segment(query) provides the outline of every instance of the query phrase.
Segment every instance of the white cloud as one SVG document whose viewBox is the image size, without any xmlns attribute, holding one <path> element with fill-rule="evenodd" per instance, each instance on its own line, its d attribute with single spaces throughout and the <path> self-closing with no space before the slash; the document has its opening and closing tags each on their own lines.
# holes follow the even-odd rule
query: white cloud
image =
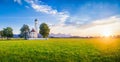
<svg viewBox="0 0 120 62">
<path fill-rule="evenodd" d="M 16 2 L 20 4 L 22 4 L 21 0 L 14 0 L 14 2 Z"/>
<path fill-rule="evenodd" d="M 57 20 L 59 20 L 61 24 L 62 21 L 62 23 L 69 17 L 68 13 L 64 12 L 59 12 L 55 9 L 52 9 L 52 7 L 47 5 L 39 4 L 36 3 L 39 2 L 38 0 L 25 0 L 26 2 L 30 4 L 32 8 L 38 12 L 39 12 L 43 13 L 48 14 L 57 18 Z M 40 2 L 41 2 L 42 1 L 40 1 Z"/>
<path fill-rule="evenodd" d="M 53 14 L 53 15 L 57 13 L 57 10 L 52 10 L 52 8 L 50 6 L 46 5 L 38 5 L 34 3 L 31 4 L 31 5 L 33 9 L 34 9 L 39 12 L 42 12 L 48 14 Z"/>
<path fill-rule="evenodd" d="M 106 18 L 103 19 L 97 20 L 96 20 L 92 22 L 81 26 L 81 28 L 85 28 L 84 29 L 96 26 L 103 25 L 108 25 L 114 23 L 120 23 L 120 17 L 114 16 Z"/>
<path fill-rule="evenodd" d="M 69 34 L 77 36 L 97 36 L 101 35 L 102 36 L 101 32 L 102 33 L 106 31 L 104 30 L 108 30 L 109 31 L 114 35 L 120 34 L 120 27 L 119 29 L 120 23 L 120 17 L 114 16 L 106 18 L 105 19 L 97 20 L 96 20 L 88 24 L 86 24 L 82 26 L 77 27 L 72 25 L 66 25 L 68 26 L 61 25 L 57 25 L 56 27 L 56 25 L 52 27 L 51 28 L 51 33 L 56 33 L 54 34 L 60 33 L 65 34 Z"/>
<path fill-rule="evenodd" d="M 50 6 L 46 5 L 45 5 L 34 3 L 38 1 L 39 0 L 25 0 L 26 2 L 30 4 L 32 8 L 38 12 L 40 12 L 48 14 L 56 14 L 57 12 L 57 10 L 53 10 Z"/>
<path fill-rule="evenodd" d="M 109 24 L 117 22 L 120 20 L 120 18 L 115 17 L 117 16 L 112 16 L 112 17 L 104 19 L 94 21 L 91 23 L 98 25 Z"/>
</svg>

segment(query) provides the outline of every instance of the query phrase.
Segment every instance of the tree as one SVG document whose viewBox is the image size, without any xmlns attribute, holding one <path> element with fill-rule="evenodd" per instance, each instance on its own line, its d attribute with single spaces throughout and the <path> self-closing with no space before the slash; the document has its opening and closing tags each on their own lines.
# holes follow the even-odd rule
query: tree
<svg viewBox="0 0 120 62">
<path fill-rule="evenodd" d="M 2 31 L 0 31 L 0 36 L 1 38 Z"/>
<path fill-rule="evenodd" d="M 7 37 L 8 40 L 9 38 L 13 37 L 13 29 L 10 27 L 6 27 L 8 28 L 4 28 L 2 32 L 2 36 L 5 37 Z"/>
<path fill-rule="evenodd" d="M 0 31 L 0 37 L 3 37 L 1 36 L 2 32 L 3 31 Z"/>
<path fill-rule="evenodd" d="M 4 34 L 2 29 L 0 32 L 0 36 L 3 37 L 4 37 Z"/>
<path fill-rule="evenodd" d="M 23 38 L 27 39 L 28 37 L 28 32 L 30 31 L 29 26 L 24 24 L 20 30 L 21 31 L 20 36 L 22 38 Z"/>
<path fill-rule="evenodd" d="M 40 29 L 39 32 L 43 37 L 43 38 L 47 38 L 49 34 L 50 30 L 47 24 L 46 23 L 42 23 L 39 28 Z"/>
</svg>

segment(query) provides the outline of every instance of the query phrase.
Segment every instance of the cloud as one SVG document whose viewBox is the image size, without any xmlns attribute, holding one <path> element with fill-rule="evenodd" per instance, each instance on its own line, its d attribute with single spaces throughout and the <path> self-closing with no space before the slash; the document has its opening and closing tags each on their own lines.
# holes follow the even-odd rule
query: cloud
<svg viewBox="0 0 120 62">
<path fill-rule="evenodd" d="M 48 14 L 54 14 L 52 15 L 57 14 L 57 10 L 53 10 L 50 6 L 46 5 L 38 5 L 34 3 L 32 3 L 32 8 L 39 12 L 42 12 Z"/>
<path fill-rule="evenodd" d="M 14 0 L 14 2 L 16 2 L 20 4 L 22 4 L 21 0 Z"/>
<path fill-rule="evenodd" d="M 41 4 L 37 4 L 38 2 L 42 2 L 41 1 L 35 0 L 25 0 L 26 2 L 30 4 L 33 9 L 38 12 L 48 14 L 57 18 L 57 20 L 59 20 L 62 24 L 65 20 L 66 22 L 66 20 L 69 16 L 67 12 L 59 12 L 55 9 L 54 9 L 50 6 Z"/>
<path fill-rule="evenodd" d="M 100 25 L 109 24 L 117 22 L 120 20 L 120 18 L 115 17 L 117 16 L 112 16 L 112 17 L 104 19 L 94 21 L 93 24 Z"/>
<path fill-rule="evenodd" d="M 40 12 L 48 14 L 54 14 L 52 15 L 57 14 L 57 10 L 53 10 L 51 7 L 51 6 L 39 4 L 35 3 L 39 0 L 25 0 L 26 2 L 30 4 L 32 8 L 38 12 Z"/>
<path fill-rule="evenodd" d="M 82 17 L 76 16 L 73 16 L 69 17 L 69 19 L 65 21 L 65 24 L 68 25 L 80 26 L 85 24 L 90 18 L 88 17 Z"/>
<path fill-rule="evenodd" d="M 119 10 L 120 11 L 118 8 L 120 7 L 116 4 L 112 4 L 112 5 L 109 3 L 104 3 L 100 2 L 102 3 L 91 2 L 87 2 L 87 3 L 80 5 L 82 6 L 77 7 L 77 11 L 76 9 L 73 14 L 72 13 L 72 17 L 71 15 L 68 20 L 65 21 L 65 24 L 68 25 L 73 25 L 79 27 L 84 26 L 89 27 L 89 23 L 91 25 L 100 25 L 101 23 L 101 25 L 109 23 L 114 23 L 113 19 L 112 21 L 102 20 L 104 21 L 98 21 L 100 20 L 111 17 L 112 16 L 119 14 Z"/>
<path fill-rule="evenodd" d="M 98 20 L 95 20 L 90 23 L 81 25 L 80 26 L 74 25 L 55 25 L 51 27 L 51 33 L 56 33 L 54 34 L 60 33 L 65 34 L 69 34 L 77 36 L 99 36 L 99 35 L 103 36 L 100 34 L 106 30 L 111 31 L 113 35 L 116 35 L 120 33 L 119 30 L 120 32 L 120 28 L 117 26 L 120 26 L 120 17 L 116 16 L 111 16 L 113 17 L 110 17 Z"/>
<path fill-rule="evenodd" d="M 85 29 L 88 28 L 96 26 L 105 25 L 116 23 L 120 23 L 120 17 L 115 16 L 111 16 L 113 17 L 110 17 L 98 20 L 95 20 L 91 22 L 81 26 L 80 27 Z"/>
</svg>

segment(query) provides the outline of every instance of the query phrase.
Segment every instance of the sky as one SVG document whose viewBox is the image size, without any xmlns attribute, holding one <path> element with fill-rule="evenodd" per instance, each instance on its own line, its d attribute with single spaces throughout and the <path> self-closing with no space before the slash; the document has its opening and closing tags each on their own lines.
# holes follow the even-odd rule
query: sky
<svg viewBox="0 0 120 62">
<path fill-rule="evenodd" d="M 50 33 L 59 34 L 57 33 L 65 34 L 69 34 L 75 36 L 101 36 L 106 34 L 113 35 L 120 35 L 120 27 L 119 29 L 120 23 L 120 0 L 0 0 L 0 30 L 1 30 L 6 27 L 12 27 L 13 29 L 14 34 L 19 34 L 20 32 L 20 28 L 25 24 L 29 25 L 30 29 L 34 28 L 34 20 L 37 19 L 39 23 L 38 24 L 38 28 L 40 24 L 44 22 L 48 24 L 50 28 Z"/>
</svg>

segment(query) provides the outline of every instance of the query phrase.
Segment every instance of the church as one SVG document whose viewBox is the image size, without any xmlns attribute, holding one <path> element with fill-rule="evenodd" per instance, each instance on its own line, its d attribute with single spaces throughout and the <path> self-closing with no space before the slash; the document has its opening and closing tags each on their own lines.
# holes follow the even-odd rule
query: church
<svg viewBox="0 0 120 62">
<path fill-rule="evenodd" d="M 43 35 L 39 34 L 38 30 L 39 32 L 38 27 L 38 21 L 39 20 L 35 19 L 34 24 L 34 28 L 31 28 L 33 29 L 28 32 L 28 37 L 27 35 L 28 38 L 26 39 L 31 40 L 38 40 L 36 39 L 41 40 L 48 40 L 48 38 L 42 38 L 42 36 Z"/>
<path fill-rule="evenodd" d="M 28 33 L 28 37 L 31 38 L 38 38 L 39 37 L 38 34 L 39 36 L 38 29 L 38 21 L 39 20 L 35 19 L 34 24 L 34 28 L 32 28 L 32 30 Z"/>
</svg>

